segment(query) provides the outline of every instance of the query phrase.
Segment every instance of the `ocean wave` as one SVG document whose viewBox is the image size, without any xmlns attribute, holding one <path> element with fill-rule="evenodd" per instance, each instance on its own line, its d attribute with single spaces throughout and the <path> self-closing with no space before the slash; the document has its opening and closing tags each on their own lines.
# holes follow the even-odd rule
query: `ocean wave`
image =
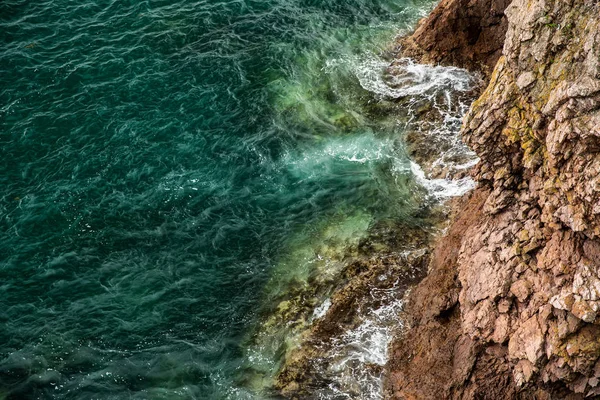
<svg viewBox="0 0 600 400">
<path fill-rule="evenodd" d="M 361 85 L 366 90 L 386 98 L 395 99 L 410 96 L 420 96 L 433 97 L 441 91 L 449 91 L 462 92 L 470 90 L 473 86 L 474 78 L 470 73 L 463 69 L 453 67 L 435 66 L 417 63 L 408 58 L 401 59 L 390 66 L 390 62 L 376 58 L 369 58 L 355 66 L 355 74 Z"/>
<path fill-rule="evenodd" d="M 418 183 L 422 185 L 434 197 L 441 200 L 453 197 L 457 197 L 461 196 L 475 188 L 476 185 L 474 180 L 470 177 L 466 177 L 458 179 L 434 179 L 428 178 L 422 168 L 416 163 L 411 161 L 411 169 Z M 467 165 L 474 165 L 472 162 Z"/>
</svg>

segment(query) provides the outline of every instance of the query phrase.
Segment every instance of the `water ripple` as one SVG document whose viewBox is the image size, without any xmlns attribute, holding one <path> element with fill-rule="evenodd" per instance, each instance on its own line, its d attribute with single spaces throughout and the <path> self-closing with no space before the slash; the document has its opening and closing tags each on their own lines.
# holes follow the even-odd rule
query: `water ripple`
<svg viewBox="0 0 600 400">
<path fill-rule="evenodd" d="M 327 60 L 383 49 L 397 31 L 411 25 L 433 1 L 249 0 L 229 1 L 160 0 L 149 2 L 46 0 L 39 1 L 7 0 L 0 2 L 0 188 L 0 331 L 0 398 L 248 398 L 247 388 L 232 387 L 243 362 L 242 342 L 259 318 L 263 289 L 291 237 L 309 227 L 361 209 L 370 214 L 401 217 L 415 212 L 415 183 L 397 183 L 410 180 L 410 168 L 396 130 L 390 130 L 365 110 L 376 98 L 361 88 L 355 74 L 345 69 L 324 73 Z"/>
</svg>

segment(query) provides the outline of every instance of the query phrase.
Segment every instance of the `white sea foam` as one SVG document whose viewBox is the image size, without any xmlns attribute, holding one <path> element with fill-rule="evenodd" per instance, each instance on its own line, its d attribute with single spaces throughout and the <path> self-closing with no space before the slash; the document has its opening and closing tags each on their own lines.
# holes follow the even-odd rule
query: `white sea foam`
<svg viewBox="0 0 600 400">
<path fill-rule="evenodd" d="M 469 177 L 465 177 L 460 179 L 431 179 L 427 178 L 425 173 L 421 167 L 415 162 L 411 162 L 411 170 L 417 181 L 420 185 L 426 188 L 431 195 L 439 199 L 443 199 L 452 197 L 461 196 L 475 188 L 475 181 Z"/>
<path fill-rule="evenodd" d="M 471 89 L 475 78 L 465 70 L 454 67 L 434 66 L 416 63 L 412 60 L 407 58 L 401 60 L 394 66 L 390 68 L 388 62 L 372 56 L 355 65 L 354 72 L 362 87 L 367 90 L 383 97 L 395 99 L 410 96 L 432 96 L 441 90 L 462 92 Z M 391 74 L 384 73 L 388 67 Z"/>
<path fill-rule="evenodd" d="M 406 58 L 399 60 L 393 66 L 373 53 L 368 53 L 360 58 L 356 56 L 352 58 L 330 60 L 325 68 L 325 72 L 344 66 L 352 71 L 363 88 L 377 96 L 380 102 L 402 98 L 408 114 L 408 122 L 405 122 L 405 129 L 419 132 L 419 135 L 432 139 L 430 146 L 439 153 L 428 161 L 427 169 L 411 162 L 410 169 L 419 184 L 429 191 L 432 196 L 440 200 L 455 196 L 460 196 L 474 188 L 475 183 L 462 172 L 457 179 L 451 179 L 456 172 L 470 168 L 478 161 L 477 156 L 461 141 L 459 133 L 462 119 L 470 105 L 470 100 L 463 95 L 478 83 L 479 78 L 461 68 L 418 64 L 413 60 Z M 433 120 L 425 118 L 419 119 L 418 108 L 423 106 L 423 101 L 430 104 L 439 117 Z M 405 165 L 401 165 L 399 172 L 405 172 Z"/>
<path fill-rule="evenodd" d="M 321 305 L 316 308 L 315 309 L 313 313 L 313 318 L 316 319 L 323 317 L 327 312 L 329 309 L 331 305 L 331 301 L 330 299 L 326 299 Z"/>
<path fill-rule="evenodd" d="M 282 159 L 282 163 L 292 173 L 301 178 L 317 178 L 328 173 L 340 163 L 366 164 L 394 158 L 393 145 L 392 140 L 376 138 L 372 133 L 365 133 L 360 135 L 329 138 L 318 145 L 314 145 L 307 149 L 297 149 L 286 153 Z"/>
<path fill-rule="evenodd" d="M 357 327 L 346 332 L 334 340 L 334 344 L 327 357 L 330 361 L 323 374 L 332 380 L 329 385 L 316 393 L 316 397 L 320 399 L 344 398 L 353 399 L 378 400 L 383 398 L 383 385 L 381 369 L 386 363 L 388 358 L 388 347 L 396 331 L 402 328 L 400 314 L 405 302 L 397 296 L 402 296 L 403 292 L 395 287 L 388 289 L 372 289 L 371 298 L 376 303 L 384 304 L 377 307 L 368 307 L 360 313 L 363 319 Z"/>
</svg>

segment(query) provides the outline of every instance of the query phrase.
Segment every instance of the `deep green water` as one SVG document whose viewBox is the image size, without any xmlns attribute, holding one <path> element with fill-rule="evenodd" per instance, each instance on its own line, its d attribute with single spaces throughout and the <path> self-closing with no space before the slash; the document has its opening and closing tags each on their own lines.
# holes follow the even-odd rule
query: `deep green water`
<svg viewBox="0 0 600 400">
<path fill-rule="evenodd" d="M 251 390 L 240 386 L 248 360 L 244 345 L 262 320 L 261 311 L 274 291 L 286 289 L 278 277 L 306 273 L 298 265 L 322 239 L 341 247 L 361 236 L 372 223 L 386 219 L 418 219 L 421 196 L 392 115 L 374 116 L 381 97 L 363 87 L 385 64 L 378 57 L 396 34 L 408 28 L 431 7 L 435 0 L 302 0 L 224 1 L 160 0 L 146 1 L 2 0 L 0 10 L 0 399 L 183 399 L 252 398 Z"/>
</svg>

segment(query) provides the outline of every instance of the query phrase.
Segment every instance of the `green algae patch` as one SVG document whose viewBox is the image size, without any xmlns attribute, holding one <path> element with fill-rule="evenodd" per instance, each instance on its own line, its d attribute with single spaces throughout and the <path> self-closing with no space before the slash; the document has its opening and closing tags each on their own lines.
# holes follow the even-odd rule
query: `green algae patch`
<svg viewBox="0 0 600 400">
<path fill-rule="evenodd" d="M 252 378 L 246 378 L 245 384 L 261 393 L 269 388 L 280 365 L 298 345 L 300 341 L 299 335 L 306 329 L 314 316 L 315 308 L 325 300 L 340 277 L 345 261 L 358 255 L 358 243 L 366 237 L 373 218 L 369 213 L 357 212 L 347 215 L 341 212 L 313 227 L 308 227 L 292 237 L 286 246 L 285 254 L 274 267 L 270 281 L 266 285 L 264 293 L 265 299 L 263 303 L 270 307 L 262 311 L 267 318 L 258 326 L 247 347 L 248 370 L 244 373 Z"/>
</svg>

